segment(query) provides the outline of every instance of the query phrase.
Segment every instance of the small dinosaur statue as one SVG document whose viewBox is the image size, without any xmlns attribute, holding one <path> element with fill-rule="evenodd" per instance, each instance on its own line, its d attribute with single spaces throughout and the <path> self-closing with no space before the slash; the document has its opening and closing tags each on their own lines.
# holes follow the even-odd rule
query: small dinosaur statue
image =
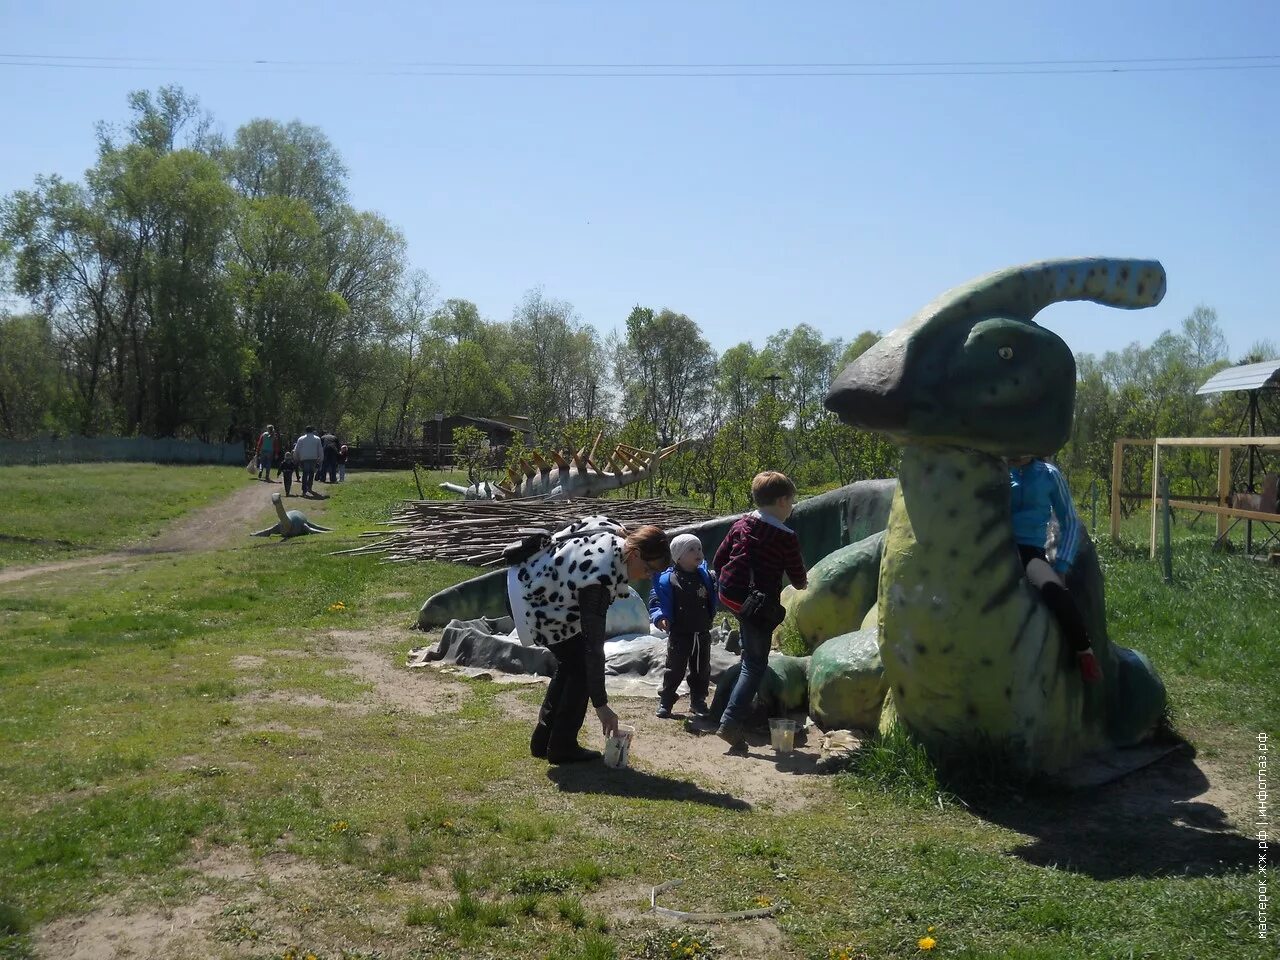
<svg viewBox="0 0 1280 960">
<path fill-rule="evenodd" d="M 296 510 L 285 511 L 280 493 L 273 493 L 271 499 L 279 519 L 275 525 L 251 534 L 256 537 L 268 537 L 275 534 L 281 534 L 283 539 L 313 533 L 331 532 L 331 528 L 320 526 L 309 521 L 304 514 Z"/>
<path fill-rule="evenodd" d="M 1004 457 L 1052 454 L 1069 439 L 1073 415 L 1076 367 L 1068 345 L 1031 319 L 1047 304 L 1082 299 L 1128 309 L 1154 306 L 1165 292 L 1165 273 L 1159 262 L 1121 259 L 1064 259 L 1004 269 L 945 293 L 854 361 L 834 382 L 825 405 L 849 424 L 887 435 L 903 446 L 902 464 L 882 549 L 864 551 L 879 567 L 876 605 L 863 621 L 864 634 L 875 630 L 888 691 L 880 728 L 898 719 L 931 749 L 952 755 L 992 749 L 1028 772 L 1057 773 L 1093 754 L 1139 743 L 1155 730 L 1163 714 L 1166 690 L 1145 656 L 1110 643 L 1106 629 L 1102 576 L 1092 544 L 1086 537 L 1067 582 L 1082 608 L 1105 679 L 1097 685 L 1083 685 L 1057 623 L 1026 580 L 1015 550 L 1010 515 L 1010 485 Z"/>
<path fill-rule="evenodd" d="M 520 471 L 510 467 L 505 485 L 485 482 L 465 487 L 449 483 L 440 484 L 441 488 L 461 495 L 468 500 L 496 500 L 535 497 L 544 497 L 555 500 L 598 496 L 607 491 L 624 487 L 648 479 L 661 462 L 680 448 L 684 441 L 654 451 L 646 451 L 619 443 L 602 468 L 594 464 L 595 444 L 588 453 L 585 447 L 576 452 L 562 451 L 552 453 L 550 463 L 535 451 L 529 459 L 521 459 Z"/>
</svg>

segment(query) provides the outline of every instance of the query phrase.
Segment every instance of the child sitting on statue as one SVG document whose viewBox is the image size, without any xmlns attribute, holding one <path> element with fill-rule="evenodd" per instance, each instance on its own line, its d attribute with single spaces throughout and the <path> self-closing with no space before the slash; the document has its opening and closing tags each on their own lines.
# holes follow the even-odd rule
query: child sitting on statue
<svg viewBox="0 0 1280 960">
<path fill-rule="evenodd" d="M 1081 677 L 1087 683 L 1098 683 L 1102 678 L 1101 667 L 1092 648 L 1087 626 L 1082 611 L 1068 590 L 1065 580 L 1084 536 L 1084 526 L 1076 513 L 1070 492 L 1060 470 L 1040 457 L 1025 456 L 1009 459 L 1012 522 L 1017 548 L 1029 582 L 1038 590 L 1046 605 L 1059 622 L 1067 641 L 1075 653 Z M 1061 534 L 1054 563 L 1049 564 L 1045 547 L 1051 514 L 1057 518 Z"/>
<path fill-rule="evenodd" d="M 667 653 L 656 716 L 663 719 L 670 719 L 680 683 L 687 673 L 692 713 L 700 715 L 707 713 L 706 700 L 710 678 L 710 629 L 717 602 L 716 582 L 706 565 L 701 541 L 693 534 L 682 534 L 672 539 L 669 547 L 673 565 L 654 577 L 649 602 L 650 620 L 668 634 Z"/>
</svg>

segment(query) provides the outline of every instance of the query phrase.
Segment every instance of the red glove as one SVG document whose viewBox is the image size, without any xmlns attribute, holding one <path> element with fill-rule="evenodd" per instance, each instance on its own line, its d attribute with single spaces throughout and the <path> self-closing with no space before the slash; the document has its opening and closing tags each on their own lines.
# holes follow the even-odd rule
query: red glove
<svg viewBox="0 0 1280 960">
<path fill-rule="evenodd" d="M 1097 683 L 1102 680 L 1103 676 L 1099 662 L 1091 648 L 1077 653 L 1078 664 L 1082 679 L 1087 684 Z"/>
</svg>

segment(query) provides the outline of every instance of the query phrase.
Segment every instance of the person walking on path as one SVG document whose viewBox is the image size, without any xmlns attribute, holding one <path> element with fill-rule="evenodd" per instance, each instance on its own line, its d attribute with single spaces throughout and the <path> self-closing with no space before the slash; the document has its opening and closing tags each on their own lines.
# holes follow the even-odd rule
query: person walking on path
<svg viewBox="0 0 1280 960">
<path fill-rule="evenodd" d="M 296 442 L 293 450 L 294 460 L 299 466 L 301 477 L 302 496 L 306 497 L 313 492 L 313 485 L 316 473 L 320 466 L 323 455 L 323 448 L 321 439 L 316 435 L 313 426 L 307 426 L 304 433 Z"/>
<path fill-rule="evenodd" d="M 258 465 L 258 478 L 271 482 L 270 474 L 275 450 L 278 444 L 274 426 L 269 423 L 258 438 L 255 453 Z"/>
<path fill-rule="evenodd" d="M 346 476 L 346 468 L 349 456 L 349 450 L 348 445 L 344 444 L 339 447 L 337 460 L 338 470 L 338 483 L 345 482 Z"/>
<path fill-rule="evenodd" d="M 338 449 L 339 445 L 337 437 L 331 432 L 327 432 L 321 436 L 323 451 L 323 460 L 321 468 L 321 478 L 324 483 L 337 483 L 337 475 Z"/>
</svg>

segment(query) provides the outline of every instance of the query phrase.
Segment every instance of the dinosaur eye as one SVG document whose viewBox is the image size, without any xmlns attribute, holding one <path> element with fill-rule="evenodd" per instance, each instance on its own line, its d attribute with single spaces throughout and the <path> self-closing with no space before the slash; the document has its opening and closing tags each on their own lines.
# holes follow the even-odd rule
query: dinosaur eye
<svg viewBox="0 0 1280 960">
<path fill-rule="evenodd" d="M 1002 346 L 996 351 L 999 357 L 1004 360 L 1011 360 L 1014 352 L 1011 346 Z"/>
</svg>

